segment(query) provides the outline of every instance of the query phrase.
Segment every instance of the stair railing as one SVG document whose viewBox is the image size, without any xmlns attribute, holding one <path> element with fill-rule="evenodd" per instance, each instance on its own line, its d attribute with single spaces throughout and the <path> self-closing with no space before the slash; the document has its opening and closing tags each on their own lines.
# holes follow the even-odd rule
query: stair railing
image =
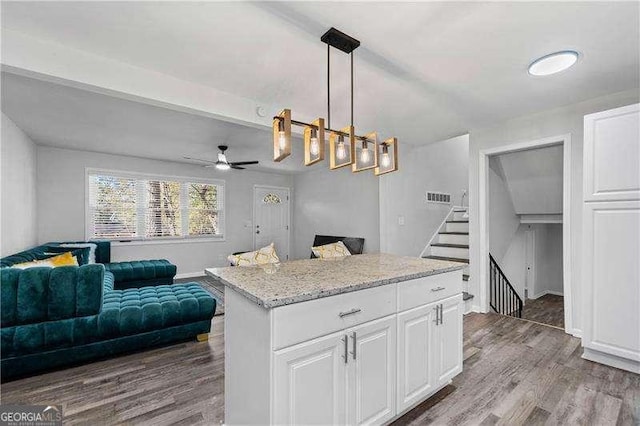
<svg viewBox="0 0 640 426">
<path fill-rule="evenodd" d="M 490 266 L 489 270 L 490 278 L 490 305 L 497 313 L 520 318 L 522 317 L 523 301 L 513 287 L 493 257 L 489 253 Z"/>
</svg>

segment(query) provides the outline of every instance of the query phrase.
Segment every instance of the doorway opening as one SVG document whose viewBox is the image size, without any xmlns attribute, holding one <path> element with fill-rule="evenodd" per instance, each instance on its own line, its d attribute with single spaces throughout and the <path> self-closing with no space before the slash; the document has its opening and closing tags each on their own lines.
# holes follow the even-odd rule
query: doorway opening
<svg viewBox="0 0 640 426">
<path fill-rule="evenodd" d="M 480 151 L 480 222 L 480 301 L 485 311 L 492 311 L 533 321 L 562 329 L 575 335 L 572 324 L 570 252 L 570 135 L 555 137 Z"/>
</svg>

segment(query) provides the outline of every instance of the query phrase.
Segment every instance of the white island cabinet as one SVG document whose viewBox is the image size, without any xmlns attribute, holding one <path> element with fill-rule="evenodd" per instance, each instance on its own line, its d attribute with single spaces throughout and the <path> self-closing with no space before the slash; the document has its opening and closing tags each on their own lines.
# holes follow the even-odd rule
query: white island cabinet
<svg viewBox="0 0 640 426">
<path fill-rule="evenodd" d="M 385 424 L 395 419 L 449 383 L 453 377 L 462 371 L 462 274 L 459 264 L 434 260 L 418 259 L 379 254 L 348 256 L 340 261 L 301 260 L 263 268 L 211 268 L 206 272 L 227 285 L 225 297 L 225 424 Z"/>
</svg>

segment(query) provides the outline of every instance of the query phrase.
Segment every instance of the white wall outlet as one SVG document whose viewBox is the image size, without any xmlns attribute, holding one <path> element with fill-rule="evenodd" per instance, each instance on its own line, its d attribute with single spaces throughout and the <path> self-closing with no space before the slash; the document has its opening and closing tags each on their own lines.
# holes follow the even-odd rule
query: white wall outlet
<svg viewBox="0 0 640 426">
<path fill-rule="evenodd" d="M 403 226 L 405 225 L 405 216 L 401 215 L 399 216 L 398 217 L 398 225 Z"/>
</svg>

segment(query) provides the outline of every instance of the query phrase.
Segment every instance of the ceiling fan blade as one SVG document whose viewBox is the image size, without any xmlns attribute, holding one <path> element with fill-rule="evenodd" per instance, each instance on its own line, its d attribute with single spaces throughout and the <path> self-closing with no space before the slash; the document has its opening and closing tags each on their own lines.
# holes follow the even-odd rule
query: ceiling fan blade
<svg viewBox="0 0 640 426">
<path fill-rule="evenodd" d="M 230 163 L 230 167 L 233 169 L 244 170 L 245 168 L 246 167 L 241 167 L 236 165 L 232 163 Z"/>
<path fill-rule="evenodd" d="M 209 160 L 208 160 L 196 158 L 188 157 L 184 156 L 183 159 L 197 161 L 214 164 L 217 162 Z"/>
<path fill-rule="evenodd" d="M 244 165 L 259 164 L 259 161 L 245 161 L 243 162 L 231 162 L 228 164 L 235 165 Z"/>
</svg>

